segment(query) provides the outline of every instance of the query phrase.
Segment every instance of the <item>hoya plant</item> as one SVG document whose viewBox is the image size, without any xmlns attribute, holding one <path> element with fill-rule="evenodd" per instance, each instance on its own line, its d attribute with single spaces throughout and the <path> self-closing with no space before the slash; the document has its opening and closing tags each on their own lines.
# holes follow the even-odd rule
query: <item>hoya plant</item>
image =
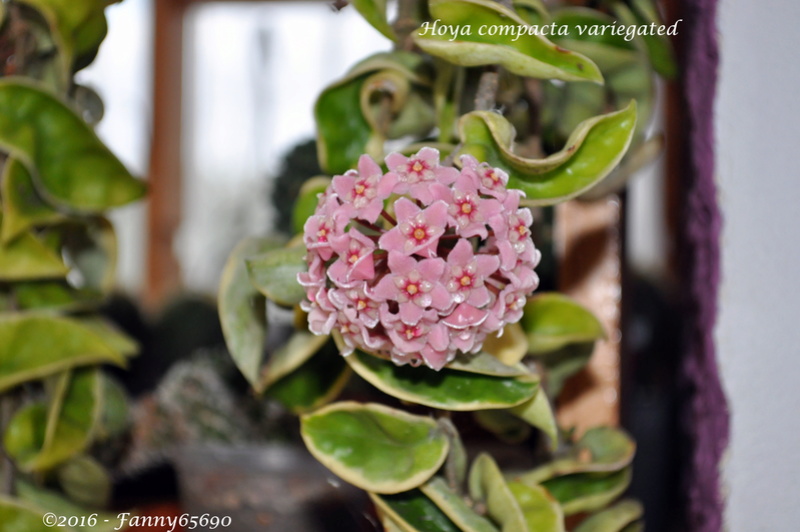
<svg viewBox="0 0 800 532">
<path fill-rule="evenodd" d="M 599 426 L 579 435 L 558 426 L 553 411 L 564 380 L 582 368 L 605 332 L 593 313 L 562 294 L 539 290 L 539 261 L 553 251 L 531 237 L 547 207 L 575 198 L 588 201 L 618 189 L 633 172 L 658 152 L 659 138 L 648 134 L 656 73 L 671 76 L 675 69 L 666 35 L 641 31 L 611 31 L 617 27 L 654 27 L 660 24 L 654 4 L 644 0 L 601 2 L 599 8 L 545 5 L 536 0 L 400 0 L 396 20 L 387 20 L 385 1 L 353 0 L 353 7 L 393 43 L 393 50 L 367 57 L 319 95 L 315 108 L 319 164 L 327 176 L 314 176 L 303 185 L 293 213 L 295 236 L 286 243 L 276 238 L 250 238 L 234 249 L 221 280 L 219 307 L 229 352 L 256 392 L 273 398 L 300 415 L 301 437 L 311 454 L 340 478 L 368 492 L 385 530 L 430 532 L 553 531 L 641 531 L 643 507 L 633 500 L 619 500 L 629 485 L 635 444 L 621 429 Z M 479 438 L 463 438 L 477 426 L 526 457 L 501 470 L 509 455 Z M 271 338 L 281 307 L 294 309 L 295 320 L 287 340 L 276 347 Z"/>
<path fill-rule="evenodd" d="M 106 33 L 105 1 L 17 0 L 0 3 L 0 152 L 0 387 L 3 464 L 0 468 L 0 522 L 2 530 L 34 531 L 57 525 L 67 530 L 101 530 L 109 526 L 98 513 L 108 502 L 112 483 L 95 450 L 108 444 L 126 428 L 127 416 L 125 393 L 102 369 L 103 364 L 122 366 L 136 351 L 136 344 L 95 312 L 114 284 L 117 243 L 113 225 L 106 216 L 108 210 L 141 198 L 145 188 L 94 134 L 93 125 L 102 117 L 102 103 L 94 92 L 73 82 L 74 73 L 92 61 Z M 43 523 L 43 516 L 49 511 L 70 521 Z"/>
</svg>

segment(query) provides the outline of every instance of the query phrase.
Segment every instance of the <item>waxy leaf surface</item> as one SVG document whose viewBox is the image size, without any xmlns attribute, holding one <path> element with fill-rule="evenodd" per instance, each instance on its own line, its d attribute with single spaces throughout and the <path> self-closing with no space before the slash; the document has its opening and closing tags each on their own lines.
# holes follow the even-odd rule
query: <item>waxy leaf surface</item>
<svg viewBox="0 0 800 532">
<path fill-rule="evenodd" d="M 322 408 L 301 418 L 301 434 L 310 452 L 322 463 L 341 478 L 360 488 L 376 493 L 387 494 L 399 493 L 417 487 L 429 479 L 444 463 L 448 450 L 448 439 L 431 418 L 413 415 L 381 405 L 340 402 Z"/>
</svg>

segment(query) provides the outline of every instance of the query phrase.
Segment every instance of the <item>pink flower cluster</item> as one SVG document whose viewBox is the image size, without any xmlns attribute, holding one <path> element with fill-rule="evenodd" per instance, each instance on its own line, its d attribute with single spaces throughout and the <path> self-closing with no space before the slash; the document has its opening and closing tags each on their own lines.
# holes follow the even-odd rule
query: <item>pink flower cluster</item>
<svg viewBox="0 0 800 532">
<path fill-rule="evenodd" d="M 534 268 L 541 257 L 530 238 L 531 210 L 519 207 L 521 191 L 506 188 L 508 177 L 504 172 L 464 155 L 461 159 L 462 170 L 439 165 L 439 151 L 426 147 L 410 158 L 394 152 L 386 158 L 387 174 L 366 154 L 360 158 L 357 169 L 333 178 L 331 185 L 321 196 L 315 213 L 304 226 L 304 240 L 307 247 L 308 272 L 299 274 L 298 281 L 305 287 L 308 299 L 301 305 L 309 315 L 309 329 L 316 334 L 327 334 L 338 329 L 347 347 L 344 356 L 358 348 L 391 359 L 398 364 L 425 364 L 437 370 L 453 359 L 457 352 L 478 352 L 487 336 L 520 319 L 527 297 L 539 284 Z"/>
</svg>

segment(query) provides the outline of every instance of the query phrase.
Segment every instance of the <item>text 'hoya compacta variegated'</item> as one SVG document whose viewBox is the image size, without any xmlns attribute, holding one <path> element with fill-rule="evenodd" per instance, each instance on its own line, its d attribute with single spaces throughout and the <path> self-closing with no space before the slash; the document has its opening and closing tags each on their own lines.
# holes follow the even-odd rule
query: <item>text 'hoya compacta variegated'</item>
<svg viewBox="0 0 800 532">
<path fill-rule="evenodd" d="M 321 196 L 315 213 L 304 226 L 304 241 L 307 247 L 308 272 L 297 276 L 309 299 L 301 305 L 309 314 L 309 329 L 316 334 L 329 334 L 334 328 L 340 332 L 347 347 L 344 356 L 357 349 L 391 358 L 396 364 L 425 364 L 439 370 L 459 352 L 478 352 L 487 336 L 520 319 L 528 295 L 539 285 L 534 268 L 541 257 L 530 238 L 531 211 L 519 206 L 521 191 L 505 188 L 509 177 L 502 171 L 463 155 L 461 170 L 439 165 L 439 152 L 425 147 L 411 158 L 395 153 L 386 157 L 387 174 L 368 156 L 361 156 L 356 170 L 334 177 L 331 185 Z"/>
</svg>

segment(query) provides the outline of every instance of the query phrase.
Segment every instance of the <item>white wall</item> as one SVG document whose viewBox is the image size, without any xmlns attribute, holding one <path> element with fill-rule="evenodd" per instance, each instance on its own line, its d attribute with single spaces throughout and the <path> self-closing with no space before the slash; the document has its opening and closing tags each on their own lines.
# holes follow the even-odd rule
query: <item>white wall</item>
<svg viewBox="0 0 800 532">
<path fill-rule="evenodd" d="M 722 246 L 722 281 L 719 319 L 716 332 L 718 354 L 732 413 L 732 436 L 729 452 L 723 468 L 728 490 L 727 521 L 730 532 L 792 532 L 800 529 L 800 392 L 800 200 L 800 180 L 798 136 L 800 132 L 800 67 L 798 63 L 800 4 L 794 0 L 771 0 L 761 1 L 721 0 L 719 18 L 721 53 L 721 73 L 716 111 L 717 165 L 719 196 L 724 218 Z"/>
</svg>

